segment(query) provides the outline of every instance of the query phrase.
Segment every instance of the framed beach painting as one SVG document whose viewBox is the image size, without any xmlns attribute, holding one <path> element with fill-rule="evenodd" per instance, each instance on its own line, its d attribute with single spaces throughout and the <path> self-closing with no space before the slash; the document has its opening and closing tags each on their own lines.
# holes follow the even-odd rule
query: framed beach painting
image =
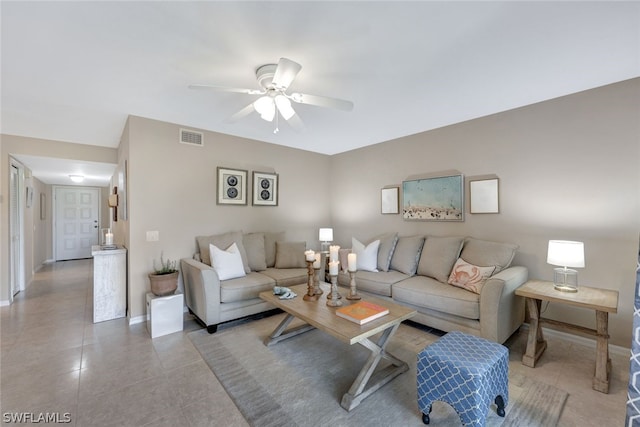
<svg viewBox="0 0 640 427">
<path fill-rule="evenodd" d="M 439 221 L 464 221 L 464 178 L 462 174 L 440 176 L 403 181 L 403 219 L 408 220 Z"/>
</svg>

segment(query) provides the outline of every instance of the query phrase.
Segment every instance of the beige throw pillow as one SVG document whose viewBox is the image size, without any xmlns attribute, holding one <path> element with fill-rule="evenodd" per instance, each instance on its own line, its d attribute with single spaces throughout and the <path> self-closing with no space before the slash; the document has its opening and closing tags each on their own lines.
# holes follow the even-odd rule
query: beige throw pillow
<svg viewBox="0 0 640 427">
<path fill-rule="evenodd" d="M 306 242 L 276 242 L 276 253 L 275 268 L 302 268 L 306 267 L 304 251 L 306 250 Z"/>
<path fill-rule="evenodd" d="M 443 283 L 447 282 L 453 266 L 460 255 L 464 239 L 463 237 L 448 237 L 428 236 L 424 244 L 417 270 L 417 274 L 424 276 L 431 277 Z"/>
<path fill-rule="evenodd" d="M 212 264 L 209 249 L 209 245 L 212 244 L 219 248 L 228 248 L 231 244 L 235 242 L 242 258 L 244 270 L 247 274 L 251 272 L 248 264 L 247 255 L 243 243 L 243 235 L 242 231 L 234 231 L 218 235 L 208 236 L 197 236 L 196 238 L 199 248 L 201 258 L 203 263 L 211 266 Z"/>
<path fill-rule="evenodd" d="M 413 236 L 409 237 L 399 237 L 398 241 L 391 260 L 390 268 L 394 270 L 399 271 L 410 276 L 415 275 L 418 263 L 425 238 L 422 236 Z"/>
<path fill-rule="evenodd" d="M 243 243 L 246 251 L 249 268 L 253 271 L 262 271 L 267 269 L 266 261 L 265 242 L 264 233 L 248 233 L 243 236 Z"/>
</svg>

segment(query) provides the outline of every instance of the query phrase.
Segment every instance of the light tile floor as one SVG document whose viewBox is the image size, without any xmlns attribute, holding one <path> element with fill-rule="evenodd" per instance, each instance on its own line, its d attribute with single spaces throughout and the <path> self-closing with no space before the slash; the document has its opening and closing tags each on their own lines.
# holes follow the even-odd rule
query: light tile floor
<svg viewBox="0 0 640 427">
<path fill-rule="evenodd" d="M 247 426 L 246 422 L 191 343 L 186 333 L 199 328 L 190 315 L 185 315 L 185 331 L 151 339 L 144 323 L 129 326 L 126 318 L 92 324 L 92 263 L 90 259 L 47 264 L 37 275 L 26 291 L 19 294 L 11 306 L 0 308 L 0 406 L 3 425 L 11 414 L 57 414 L 61 420 L 68 414 L 72 426 Z M 595 349 L 548 336 L 548 348 L 535 369 L 524 367 L 520 362 L 526 339 L 526 331 L 521 331 L 508 341 L 511 352 L 510 369 L 568 391 L 569 397 L 560 421 L 561 426 L 611 426 L 624 424 L 629 362 L 629 356 L 612 355 L 613 371 L 609 395 L 591 390 Z"/>
</svg>

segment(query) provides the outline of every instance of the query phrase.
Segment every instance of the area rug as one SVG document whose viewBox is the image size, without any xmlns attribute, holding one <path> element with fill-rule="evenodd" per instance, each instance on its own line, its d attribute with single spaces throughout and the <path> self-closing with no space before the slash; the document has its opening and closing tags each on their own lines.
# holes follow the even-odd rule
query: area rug
<svg viewBox="0 0 640 427">
<path fill-rule="evenodd" d="M 313 330 L 268 347 L 262 343 L 283 318 L 284 313 L 224 329 L 211 335 L 204 330 L 193 331 L 188 336 L 250 425 L 257 427 L 304 426 L 388 426 L 423 425 L 416 397 L 416 356 L 426 346 L 439 337 L 413 326 L 402 324 L 389 343 L 387 350 L 409 364 L 410 369 L 378 390 L 349 413 L 340 406 L 341 397 L 349 388 L 370 352 L 360 345 L 349 346 L 318 330 Z M 518 374 L 509 374 L 509 401 L 504 419 L 496 415 L 494 404 L 489 411 L 487 426 L 553 426 L 557 424 L 568 394 L 564 391 Z M 460 426 L 461 422 L 453 409 L 447 404 L 435 401 L 431 415 L 431 426 Z"/>
</svg>

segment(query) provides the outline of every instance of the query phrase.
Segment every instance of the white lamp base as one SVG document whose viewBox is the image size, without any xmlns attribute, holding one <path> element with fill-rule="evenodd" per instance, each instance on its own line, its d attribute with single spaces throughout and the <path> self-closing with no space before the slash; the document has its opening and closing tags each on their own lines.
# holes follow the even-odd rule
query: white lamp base
<svg viewBox="0 0 640 427">
<path fill-rule="evenodd" d="M 572 269 L 564 268 L 554 268 L 554 289 L 564 292 L 578 292 L 577 277 L 577 271 Z"/>
</svg>

